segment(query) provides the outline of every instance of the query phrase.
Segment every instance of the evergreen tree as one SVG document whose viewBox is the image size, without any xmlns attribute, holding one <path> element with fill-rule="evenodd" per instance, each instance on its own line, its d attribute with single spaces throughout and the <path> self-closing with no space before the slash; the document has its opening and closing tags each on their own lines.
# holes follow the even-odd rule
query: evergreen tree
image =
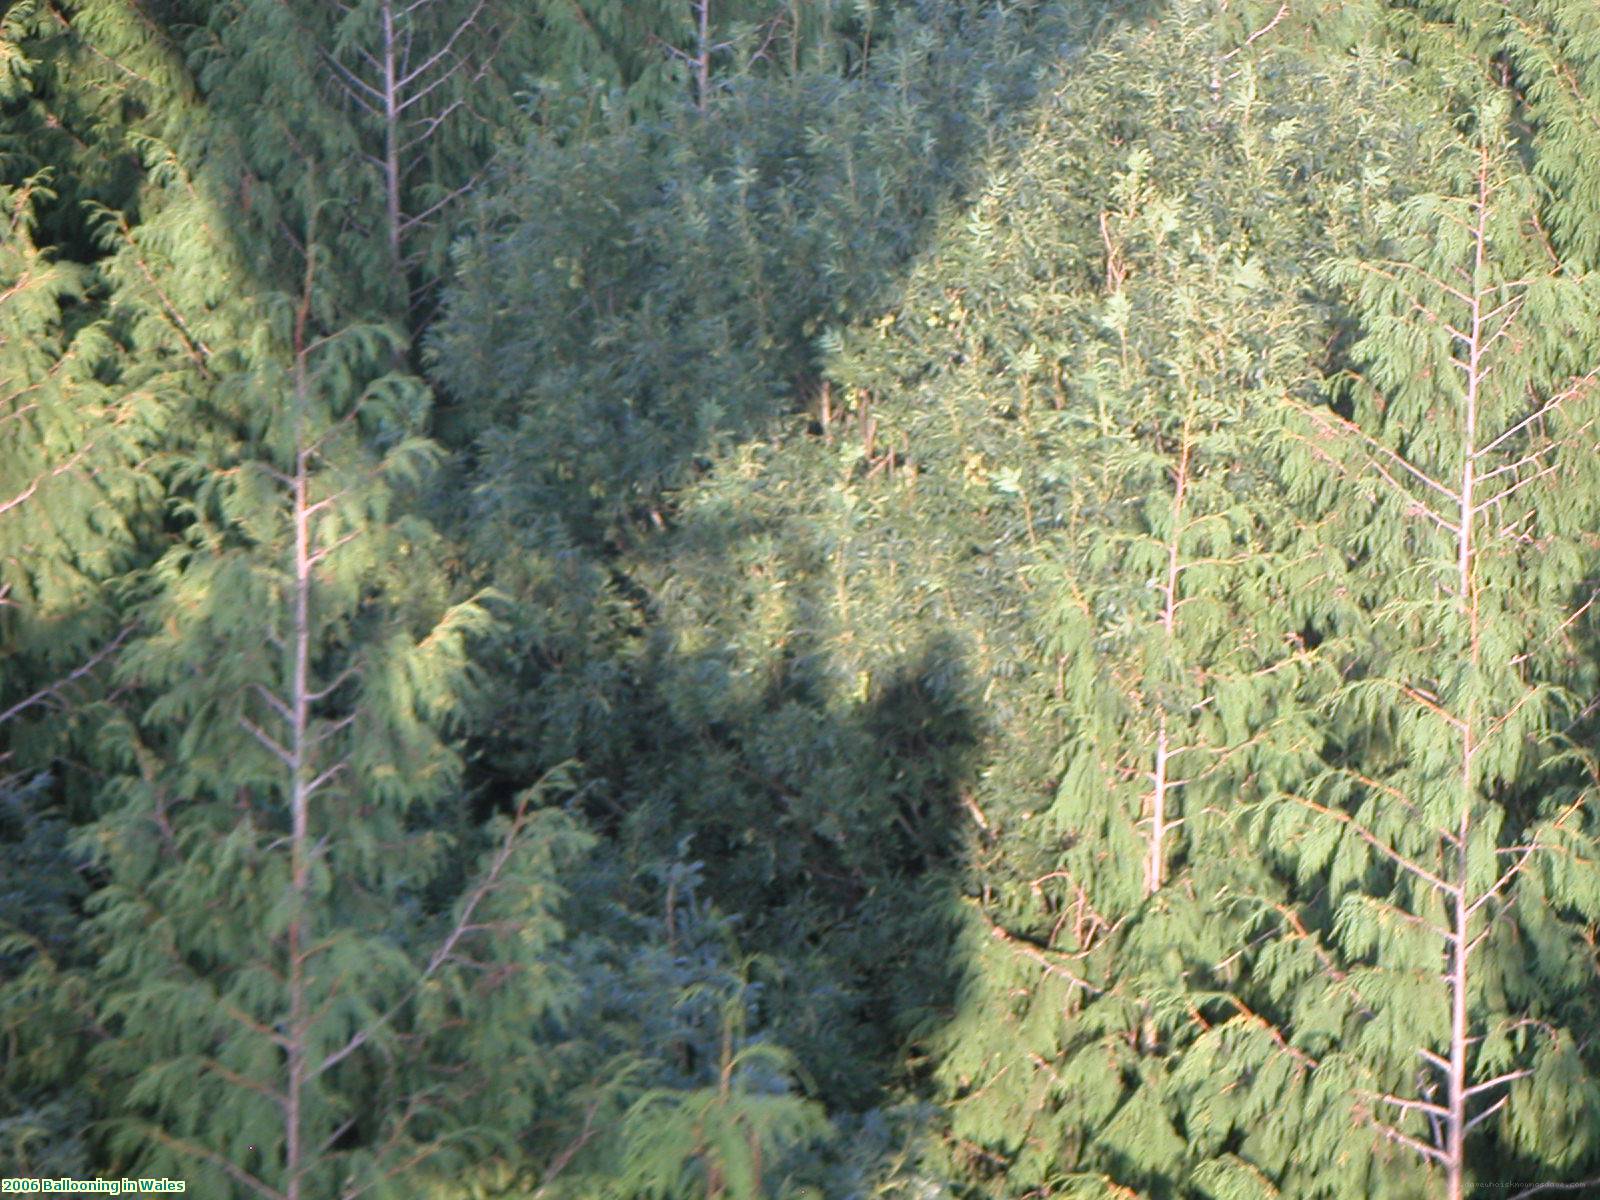
<svg viewBox="0 0 1600 1200">
<path fill-rule="evenodd" d="M 696 477 L 695 460 L 810 403 L 819 403 L 815 338 L 825 325 L 875 306 L 882 279 L 913 253 L 944 199 L 963 186 L 967 161 L 997 139 L 996 120 L 1026 102 L 1046 47 L 1083 35 L 1083 18 L 1050 11 L 1032 22 L 1000 10 L 979 21 L 954 2 L 905 27 L 865 80 L 843 81 L 823 70 L 764 86 L 752 79 L 704 116 L 683 113 L 568 147 L 538 137 L 508 159 L 476 214 L 476 232 L 458 250 L 457 282 L 432 338 L 436 379 L 447 398 L 445 437 L 474 450 L 480 511 L 493 545 L 515 530 L 561 525 L 579 545 L 605 545 L 630 524 L 658 527 L 662 492 Z"/>
<path fill-rule="evenodd" d="M 903 1039 L 946 987 L 944 873 L 956 841 L 957 791 L 968 776 L 984 700 L 969 682 L 955 647 L 986 635 L 968 591 L 939 595 L 940 578 L 972 582 L 964 540 L 994 541 L 962 483 L 956 499 L 918 492 L 921 474 L 852 384 L 819 378 L 815 336 L 829 315 L 879 311 L 886 275 L 933 235 L 943 198 L 963 185 L 973 156 L 1004 141 L 1054 46 L 1089 33 L 1087 14 L 1053 8 L 1031 13 L 946 4 L 904 21 L 862 78 L 842 82 L 819 69 L 769 86 L 748 78 L 698 112 L 583 145 L 534 145 L 506 165 L 458 262 L 460 274 L 434 343 L 454 436 L 472 439 L 470 537 L 486 577 L 521 601 L 502 646 L 494 725 L 481 766 L 503 786 L 527 777 L 543 757 L 579 754 L 603 782 L 592 794 L 592 815 L 646 863 L 690 835 L 720 906 L 745 916 L 747 945 L 784 963 L 768 1009 L 772 1039 L 793 1051 L 821 1097 L 871 1110 Z M 1026 633 L 1006 626 L 989 643 L 1020 647 Z M 996 590 L 984 563 L 983 614 Z"/>
<path fill-rule="evenodd" d="M 1047 647 L 1059 664 L 1061 715 L 1068 730 L 1058 797 L 1047 818 L 1064 851 L 1041 885 L 1054 897 L 1056 944 L 1086 978 L 1061 1007 L 1069 1022 L 1044 1046 L 1059 1102 L 1057 1144 L 1082 1145 L 1075 1167 L 1160 1194 L 1179 1179 L 1258 1174 L 1256 1144 L 1205 1162 L 1224 1147 L 1187 1114 L 1177 1067 L 1192 1072 L 1197 1040 L 1218 1024 L 1260 1025 L 1248 979 L 1255 901 L 1274 886 L 1235 852 L 1238 797 L 1298 774 L 1309 739 L 1305 686 L 1314 673 L 1299 634 L 1317 554 L 1282 517 L 1282 494 L 1273 477 L 1275 399 L 1307 388 L 1309 311 L 1270 279 L 1256 250 L 1223 243 L 1145 180 L 1149 159 L 1137 151 L 1106 221 L 1110 283 L 1097 359 L 1075 370 L 1093 433 L 1078 463 L 1087 496 L 1071 557 L 1039 577 L 1054 596 Z"/>
<path fill-rule="evenodd" d="M 277 253 L 304 226 L 312 200 L 334 202 L 320 214 L 326 237 L 342 247 L 321 285 L 349 320 L 388 319 L 409 333 L 419 333 L 431 319 L 455 226 L 455 206 L 477 183 L 503 139 L 528 128 L 517 94 L 548 54 L 536 16 L 526 6 L 485 0 L 432 0 L 404 4 L 378 0 L 346 4 L 228 2 L 223 5 L 176 5 L 165 12 L 159 27 L 178 42 L 205 115 L 189 128 L 183 160 L 209 163 L 213 195 L 256 275 L 292 290 L 293 256 Z"/>
<path fill-rule="evenodd" d="M 1465 61 L 1489 63 L 1513 98 L 1513 117 L 1523 156 L 1547 190 L 1538 207 L 1542 235 L 1551 240 L 1565 262 L 1582 269 L 1592 269 L 1600 258 L 1600 215 L 1593 167 L 1600 149 L 1593 114 L 1600 85 L 1600 47 L 1595 41 L 1590 12 L 1569 0 L 1542 0 L 1513 4 L 1498 0 L 1410 0 L 1397 5 L 1396 38 L 1408 53 L 1437 73 L 1434 85 L 1442 94 L 1450 90 L 1452 73 Z"/>
<path fill-rule="evenodd" d="M 0 847 L 7 864 L 0 902 L 0 1097 L 0 1159 L 7 1175 L 86 1173 L 85 1125 L 108 1093 L 81 1069 L 95 1027 L 81 974 L 80 907 L 92 881 L 83 857 L 68 848 L 72 825 L 89 816 L 95 703 L 105 695 L 107 671 L 131 631 L 119 597 L 121 580 L 150 556 L 158 534 L 162 481 L 148 466 L 180 407 L 156 329 L 165 317 L 112 283 L 127 262 L 96 215 L 133 202 L 140 192 L 139 142 L 184 106 L 160 38 L 141 37 L 115 5 L 25 5 L 10 5 L 0 19 L 0 469 Z"/>
<path fill-rule="evenodd" d="M 552 1200 L 860 1196 L 1435 1197 L 1492 1185 L 1526 1197 L 1600 1189 L 1594 1024 L 1596 612 L 1596 42 L 1587 6 L 1567 0 L 1182 1 L 1168 6 L 967 0 L 228 0 L 16 0 L 0 13 L 0 898 L 0 1174 L 169 1174 L 229 1197 L 537 1195 Z M 431 396 L 406 369 L 426 333 L 454 460 L 425 439 Z"/>
<path fill-rule="evenodd" d="M 1555 258 L 1539 230 L 1539 193 L 1518 159 L 1504 94 L 1483 84 L 1472 90 L 1462 136 L 1440 159 L 1450 190 L 1381 211 L 1393 247 L 1380 258 L 1336 264 L 1328 276 L 1350 292 L 1363 325 L 1346 409 L 1305 408 L 1303 477 L 1321 480 L 1315 500 L 1350 567 L 1349 682 L 1331 716 L 1326 769 L 1312 785 L 1271 805 L 1265 819 L 1271 853 L 1292 864 L 1301 884 L 1299 939 L 1318 945 L 1323 964 L 1302 982 L 1285 958 L 1294 1042 L 1318 1060 L 1316 1074 L 1345 1096 L 1350 1119 L 1308 1128 L 1304 1146 L 1325 1174 L 1318 1194 L 1415 1195 L 1431 1189 L 1458 1200 L 1474 1185 L 1569 1180 L 1597 1157 L 1590 1133 L 1599 1096 L 1584 1032 L 1596 1018 L 1584 940 L 1596 907 L 1591 872 L 1583 865 L 1593 830 L 1592 765 L 1568 734 L 1585 701 L 1571 686 L 1590 601 L 1577 593 L 1593 570 L 1584 534 L 1593 524 L 1594 282 Z M 1418 1180 L 1423 1165 L 1437 1170 L 1436 1184 Z"/>
<path fill-rule="evenodd" d="M 806 4 L 792 0 L 543 0 L 535 8 L 549 50 L 537 81 L 536 110 L 542 129 L 559 140 L 624 119 L 652 119 L 687 99 L 703 112 L 716 94 L 740 78 L 793 76 L 816 68 L 833 75 L 861 71 L 873 50 L 893 41 L 893 27 L 904 0 L 815 0 Z"/>
<path fill-rule="evenodd" d="M 774 1164 L 782 1168 L 784 1152 L 818 1139 L 827 1129 L 818 1106 L 789 1093 L 793 1058 L 769 1042 L 749 1038 L 746 1027 L 754 989 L 748 975 L 753 964 L 747 961 L 722 995 L 694 986 L 675 999 L 679 1005 L 711 998 L 717 1026 L 709 1087 L 652 1089 L 639 1097 L 628 1112 L 622 1130 L 621 1167 L 606 1187 L 617 1197 L 649 1197 L 718 1200 L 751 1200 L 770 1195 L 794 1194 L 791 1179 L 780 1179 L 776 1192 L 768 1191 Z"/>
<path fill-rule="evenodd" d="M 106 731 L 124 768 L 78 841 L 107 880 L 89 902 L 95 1004 L 106 1032 L 89 1057 L 94 1071 L 121 1084 L 106 1119 L 105 1164 L 120 1172 L 180 1176 L 222 1195 L 301 1196 L 387 1194 L 466 1163 L 523 1121 L 554 1069 L 537 1047 L 540 1031 L 569 998 L 568 986 L 546 957 L 559 935 L 553 872 L 581 841 L 530 792 L 498 823 L 481 875 L 446 905 L 437 893 L 459 766 L 438 731 L 461 703 L 468 641 L 487 619 L 478 603 L 448 604 L 434 536 L 402 507 L 432 451 L 414 435 L 423 399 L 416 382 L 382 372 L 393 343 L 374 328 L 321 329 L 315 274 L 327 251 L 309 236 L 302 294 L 264 309 L 267 339 L 253 368 L 219 381 L 212 418 L 233 417 L 240 453 L 229 463 L 191 454 L 176 470 L 187 497 L 185 535 L 153 568 L 138 635 L 117 668 L 122 684 L 148 703 Z"/>
<path fill-rule="evenodd" d="M 29 723 L 28 739 L 50 740 L 33 718 L 65 711 L 66 682 L 81 683 L 115 648 L 119 619 L 107 586 L 139 559 L 160 489 L 141 461 L 165 434 L 164 394 L 149 382 L 153 353 L 133 341 L 125 314 L 109 310 L 103 273 L 89 254 L 95 232 L 82 211 L 93 202 L 127 198 L 124 181 L 102 161 L 125 156 L 135 133 L 66 83 L 86 62 L 119 48 L 94 45 L 29 4 L 6 12 L 0 42 L 8 51 L 0 98 L 11 114 L 0 137 L 0 472 L 0 659 L 6 670 L 0 689 L 0 726 L 19 733 L 14 721 Z M 114 92 L 102 109 L 157 100 L 139 87 Z M 132 63 L 160 79 L 160 57 L 126 47 Z M 90 79 L 108 86 L 115 69 L 100 65 Z"/>
<path fill-rule="evenodd" d="M 1042 813 L 1010 813 L 983 878 L 961 1010 L 939 1039 L 957 1162 L 1010 1195 L 1045 1187 L 1073 1195 L 1255 1195 L 1288 1169 L 1295 1143 L 1262 1116 L 1247 1088 L 1220 1095 L 1209 1084 L 1218 1062 L 1246 1054 L 1263 1079 L 1303 1078 L 1311 1060 L 1278 1030 L 1268 987 L 1253 978 L 1263 918 L 1283 896 L 1282 884 L 1238 850 L 1240 801 L 1292 783 L 1313 765 L 1313 699 L 1327 677 L 1305 641 L 1323 565 L 1315 529 L 1289 519 L 1288 491 L 1279 473 L 1283 399 L 1315 395 L 1328 314 L 1315 304 L 1307 252 L 1350 238 L 1359 172 L 1384 187 L 1383 168 L 1399 159 L 1407 119 L 1381 105 L 1354 145 L 1321 142 L 1316 96 L 1339 92 L 1376 102 L 1392 79 L 1392 64 L 1370 52 L 1349 66 L 1245 34 L 1217 48 L 1218 22 L 1201 6 L 1187 6 L 1159 30 L 1108 45 L 1075 103 L 1102 112 L 1104 87 L 1138 95 L 1117 109 L 1144 113 L 1111 196 L 1077 219 L 1094 234 L 1098 279 L 1073 278 L 1062 255 L 1048 321 L 980 286 L 963 304 L 1012 308 L 1018 418 L 1036 425 L 1027 465 L 990 468 L 996 486 L 1021 495 L 1042 543 L 1026 576 L 1052 707 L 1033 721 L 1062 739 Z M 1045 212 L 985 207 L 970 228 L 1006 255 L 1033 250 L 1031 284 L 1040 290 Z M 1082 146 L 1040 148 L 1058 176 L 1079 177 L 1062 163 L 1108 154 L 1110 138 L 1093 129 Z M 1027 409 L 1031 387 L 1056 410 Z M 1290 42 L 1305 26 L 1273 27 Z"/>
</svg>

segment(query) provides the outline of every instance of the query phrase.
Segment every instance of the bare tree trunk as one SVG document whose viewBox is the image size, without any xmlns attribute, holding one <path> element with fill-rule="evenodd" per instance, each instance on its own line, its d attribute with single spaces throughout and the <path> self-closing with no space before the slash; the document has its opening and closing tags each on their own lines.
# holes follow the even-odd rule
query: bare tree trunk
<svg viewBox="0 0 1600 1200">
<path fill-rule="evenodd" d="M 397 43 L 392 0 L 380 0 L 383 31 L 382 64 L 385 205 L 386 237 L 391 266 L 401 301 L 409 300 L 402 249 L 403 221 L 401 153 L 401 130 L 402 101 L 398 86 Z"/>
<path fill-rule="evenodd" d="M 1451 1032 L 1446 1129 L 1445 1161 L 1448 1200 L 1463 1200 L 1465 1181 L 1465 1137 L 1467 1125 L 1466 1107 L 1469 1094 L 1466 1053 L 1469 1043 L 1469 1029 L 1467 1008 L 1470 946 L 1468 931 L 1471 909 L 1467 896 L 1467 860 L 1466 841 L 1470 826 L 1468 814 L 1464 808 L 1458 827 L 1457 872 L 1450 968 Z"/>
<path fill-rule="evenodd" d="M 1146 869 L 1145 896 L 1151 896 L 1161 889 L 1164 879 L 1165 851 L 1164 838 L 1168 828 L 1167 815 L 1168 771 L 1169 751 L 1166 714 L 1162 713 L 1159 719 L 1159 728 L 1153 777 L 1151 828 Z"/>
<path fill-rule="evenodd" d="M 292 480 L 293 560 L 293 599 L 290 683 L 288 699 L 289 733 L 286 766 L 290 773 L 290 834 L 292 913 L 287 932 L 289 1014 L 286 1032 L 287 1082 L 285 1093 L 285 1200 L 301 1200 L 305 1163 L 303 1102 L 307 1079 L 309 1040 L 306 964 L 306 928 L 310 857 L 309 806 L 314 785 L 310 777 L 310 605 L 313 565 L 310 524 L 312 512 L 309 497 L 310 452 L 306 443 L 306 410 L 309 400 L 306 340 L 314 262 L 308 240 L 305 292 L 297 316 L 295 331 L 294 393 L 295 463 Z"/>
<path fill-rule="evenodd" d="M 1560 449 L 1588 454 L 1582 432 L 1549 439 L 1543 421 L 1594 386 L 1600 369 L 1592 369 L 1499 430 L 1488 429 L 1496 364 L 1491 352 L 1504 340 L 1503 353 L 1526 353 L 1516 323 L 1538 277 L 1497 282 L 1492 262 L 1494 199 L 1500 187 L 1499 147 L 1486 140 L 1478 145 L 1475 195 L 1460 198 L 1466 216 L 1446 215 L 1470 241 L 1471 262 L 1411 270 L 1437 301 L 1406 297 L 1429 324 L 1449 337 L 1449 379 L 1460 378 L 1460 393 L 1450 386 L 1428 418 L 1447 402 L 1460 419 L 1456 445 L 1460 468 L 1433 472 L 1344 417 L 1303 408 L 1318 433 L 1358 444 L 1365 463 L 1404 504 L 1406 517 L 1423 519 L 1452 537 L 1453 563 L 1443 567 L 1442 587 L 1453 591 L 1461 660 L 1469 673 L 1455 700 L 1431 694 L 1429 687 L 1396 680 L 1410 703 L 1445 727 L 1458 748 L 1456 810 L 1452 817 L 1419 831 L 1429 849 L 1408 856 L 1395 846 L 1393 837 L 1362 823 L 1342 808 L 1295 796 L 1294 801 L 1339 822 L 1437 901 L 1447 914 L 1447 927 L 1432 926 L 1439 940 L 1442 995 L 1448 1013 L 1446 1045 L 1413 1047 L 1434 1074 L 1408 1094 L 1386 1093 L 1369 1098 L 1402 1114 L 1397 1123 L 1367 1111 L 1367 1117 L 1387 1139 L 1408 1147 L 1441 1171 L 1444 1200 L 1464 1200 L 1471 1183 L 1467 1148 L 1470 1133 L 1512 1103 L 1508 1085 L 1534 1074 L 1532 1065 L 1515 1066 L 1486 1079 L 1470 1060 L 1485 1018 L 1472 1013 L 1474 953 L 1515 900 L 1508 889 L 1535 857 L 1556 848 L 1538 838 L 1520 838 L 1525 844 L 1483 847 L 1510 860 L 1494 877 L 1474 881 L 1471 854 L 1493 804 L 1477 774 L 1477 760 L 1497 739 L 1535 685 L 1508 712 L 1496 712 L 1485 699 L 1482 643 L 1487 611 L 1478 594 L 1487 581 L 1477 571 L 1484 548 L 1513 536 L 1534 543 L 1510 526 L 1497 530 L 1501 502 L 1557 470 L 1547 456 Z M 1415 816 L 1423 806 L 1386 784 L 1361 778 L 1364 787 L 1389 791 Z M 1400 1127 L 1405 1118 L 1425 1117 L 1428 1132 L 1416 1137 Z M 1550 824 L 1557 829 L 1588 802 L 1581 796 Z M 1525 380 L 1516 386 L 1518 404 L 1538 400 Z M 1389 280 L 1396 263 L 1365 268 Z M 1587 602 L 1561 626 L 1563 630 L 1590 606 Z M 1550 1185 L 1568 1190 L 1594 1186 L 1586 1183 Z M 1537 444 L 1518 446 L 1519 435 Z M 1537 1184 L 1518 1195 L 1545 1190 Z"/>
<path fill-rule="evenodd" d="M 1470 958 L 1469 922 L 1475 906 L 1469 901 L 1468 837 L 1472 827 L 1475 790 L 1472 772 L 1475 751 L 1475 703 L 1470 700 L 1461 718 L 1460 813 L 1457 830 L 1453 942 L 1449 967 L 1451 1002 L 1451 1033 L 1445 1150 L 1448 1200 L 1463 1200 L 1466 1168 L 1465 1141 L 1467 1126 L 1469 1021 L 1467 1008 Z M 1489 201 L 1488 162 L 1480 163 L 1478 203 L 1474 233 L 1473 285 L 1471 290 L 1462 435 L 1462 467 L 1457 498 L 1457 561 L 1459 602 L 1468 626 L 1471 667 L 1477 668 L 1479 657 L 1479 615 L 1473 580 L 1474 550 L 1473 535 L 1477 509 L 1476 480 L 1478 407 L 1483 376 L 1484 322 L 1482 280 L 1485 263 Z"/>
<path fill-rule="evenodd" d="M 1145 877 L 1145 896 L 1153 895 L 1163 886 L 1165 874 L 1166 837 L 1173 824 L 1169 816 L 1169 802 L 1174 784 L 1170 777 L 1171 749 L 1166 711 L 1159 714 L 1154 766 L 1151 776 L 1150 829 Z M 1167 546 L 1167 568 L 1162 587 L 1163 599 L 1162 624 L 1164 637 L 1170 647 L 1175 637 L 1181 563 L 1181 545 L 1190 466 L 1191 445 L 1188 424 L 1186 419 L 1174 481 L 1174 489 Z"/>
<path fill-rule="evenodd" d="M 384 196 L 383 239 L 394 283 L 396 305 L 409 311 L 413 300 L 407 275 L 406 241 L 469 191 L 476 174 L 420 211 L 407 211 L 405 190 L 429 143 L 439 136 L 449 117 L 467 103 L 463 95 L 436 98 L 431 114 L 420 107 L 435 92 L 451 83 L 467 89 L 489 71 L 498 48 L 462 44 L 480 26 L 488 0 L 478 0 L 464 17 L 445 30 L 419 30 L 419 22 L 437 0 L 414 0 L 410 5 L 397 5 L 395 0 L 378 0 L 376 33 L 360 30 L 371 44 L 354 48 L 349 62 L 327 49 L 321 54 L 335 83 L 375 126 L 371 148 L 363 151 L 363 159 L 379 173 Z M 339 3 L 348 16 L 354 7 Z"/>
<path fill-rule="evenodd" d="M 697 34 L 695 63 L 697 92 L 696 99 L 697 108 L 704 113 L 709 102 L 712 47 L 710 37 L 710 0 L 696 0 Z"/>
</svg>

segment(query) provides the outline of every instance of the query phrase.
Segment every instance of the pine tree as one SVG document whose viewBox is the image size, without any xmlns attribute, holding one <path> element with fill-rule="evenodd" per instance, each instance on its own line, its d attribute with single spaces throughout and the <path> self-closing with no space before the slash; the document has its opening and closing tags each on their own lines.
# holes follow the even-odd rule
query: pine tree
<svg viewBox="0 0 1600 1200">
<path fill-rule="evenodd" d="M 1585 860 L 1593 829 L 1592 763 L 1568 733 L 1585 700 L 1572 690 L 1586 619 L 1594 486 L 1588 438 L 1595 416 L 1594 282 L 1555 256 L 1539 230 L 1539 192 L 1518 160 L 1504 92 L 1477 86 L 1461 137 L 1440 160 L 1450 191 L 1421 195 L 1379 215 L 1393 245 L 1381 258 L 1337 263 L 1327 274 L 1350 294 L 1363 326 L 1346 407 L 1304 409 L 1302 478 L 1321 479 L 1315 500 L 1350 567 L 1347 683 L 1332 714 L 1326 768 L 1314 784 L 1269 806 L 1270 850 L 1293 865 L 1302 886 L 1295 942 L 1319 947 L 1320 966 L 1296 949 L 1283 960 L 1295 1043 L 1318 1060 L 1316 1074 L 1344 1096 L 1351 1119 L 1308 1126 L 1304 1143 L 1324 1177 L 1316 1194 L 1412 1195 L 1425 1186 L 1457 1200 L 1472 1186 L 1518 1179 L 1557 1183 L 1596 1160 L 1592 1120 L 1600 1097 L 1585 1033 L 1597 1016 L 1583 942 L 1597 899 Z M 1437 1170 L 1437 1182 L 1421 1184 L 1411 1162 Z"/>
</svg>

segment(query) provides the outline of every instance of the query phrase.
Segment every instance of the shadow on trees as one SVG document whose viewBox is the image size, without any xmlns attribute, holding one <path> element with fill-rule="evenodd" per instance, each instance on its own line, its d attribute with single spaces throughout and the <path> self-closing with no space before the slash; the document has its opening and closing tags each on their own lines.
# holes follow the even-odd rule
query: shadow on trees
<svg viewBox="0 0 1600 1200">
<path fill-rule="evenodd" d="M 851 584 L 839 577 L 837 531 L 782 517 L 783 500 L 758 479 L 759 438 L 785 428 L 770 447 L 831 476 L 840 449 L 821 436 L 840 419 L 871 420 L 824 377 L 829 331 L 894 306 L 906 274 L 995 168 L 1052 70 L 1143 7 L 925 5 L 902 23 L 863 80 L 818 76 L 740 83 L 709 109 L 571 146 L 534 145 L 506 157 L 457 256 L 457 276 L 430 345 L 442 438 L 461 452 L 440 503 L 484 578 L 511 597 L 473 763 L 482 813 L 493 810 L 552 762 L 575 756 L 594 782 L 584 806 L 612 850 L 633 865 L 639 907 L 651 907 L 649 864 L 677 854 L 703 864 L 708 892 L 740 921 L 746 943 L 783 963 L 767 1012 L 773 1036 L 795 1051 L 816 1095 L 837 1111 L 882 1105 L 900 1082 L 906 1044 L 954 1002 L 956 906 L 968 821 L 959 808 L 978 771 L 984 723 L 958 637 L 927 621 L 905 625 L 885 602 L 868 618 L 845 620 Z"/>
<path fill-rule="evenodd" d="M 690 111 L 565 146 L 537 140 L 503 158 L 460 248 L 444 316 L 427 339 L 441 399 L 436 426 L 486 506 L 523 522 L 556 519 L 575 543 L 609 553 L 672 521 L 672 492 L 703 477 L 728 446 L 796 413 L 809 413 L 818 431 L 852 403 L 831 389 L 821 366 L 831 331 L 893 307 L 904 272 L 939 236 L 951 213 L 984 184 L 1053 67 L 1080 54 L 1145 5 L 986 5 L 952 1 L 908 8 L 860 78 L 805 71 L 793 78 L 737 80 L 706 113 Z"/>
<path fill-rule="evenodd" d="M 822 537 L 806 538 L 786 516 L 734 509 L 690 514 L 649 562 L 634 563 L 629 594 L 621 598 L 611 568 L 574 553 L 545 560 L 511 623 L 515 649 L 492 694 L 499 731 L 479 742 L 479 804 L 491 810 L 546 756 L 573 755 L 593 782 L 584 802 L 588 818 L 622 866 L 628 906 L 648 913 L 665 903 L 654 864 L 672 858 L 699 863 L 706 896 L 736 920 L 742 945 L 776 964 L 764 1010 L 770 1036 L 796 1054 L 809 1088 L 833 1110 L 862 1111 L 883 1104 L 897 1080 L 901 1050 L 922 1024 L 953 1002 L 952 904 L 965 850 L 959 797 L 973 785 L 984 734 L 980 711 L 957 639 L 936 629 L 885 630 L 866 642 L 839 612 L 830 549 Z M 748 566 L 753 546 L 772 551 L 768 568 Z M 621 638 L 607 621 L 637 621 Z"/>
</svg>

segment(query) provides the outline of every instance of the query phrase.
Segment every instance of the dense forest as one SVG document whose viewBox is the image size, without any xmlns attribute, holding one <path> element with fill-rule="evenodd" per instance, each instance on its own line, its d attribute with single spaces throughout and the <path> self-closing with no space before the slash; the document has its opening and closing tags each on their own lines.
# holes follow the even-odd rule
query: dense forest
<svg viewBox="0 0 1600 1200">
<path fill-rule="evenodd" d="M 0 0 L 0 1176 L 21 1181 L 175 1180 L 208 1200 L 1441 1200 L 1600 1196 L 1600 17 L 1579 0 Z"/>
</svg>

